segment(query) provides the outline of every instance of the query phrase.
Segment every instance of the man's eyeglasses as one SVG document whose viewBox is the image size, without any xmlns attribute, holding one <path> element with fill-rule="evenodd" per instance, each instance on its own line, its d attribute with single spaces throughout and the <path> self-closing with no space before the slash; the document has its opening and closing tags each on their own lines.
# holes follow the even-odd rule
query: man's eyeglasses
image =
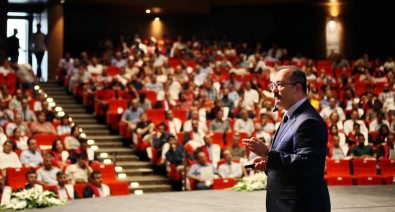
<svg viewBox="0 0 395 212">
<path fill-rule="evenodd" d="M 277 89 L 279 87 L 284 87 L 286 85 L 291 85 L 293 86 L 297 84 L 298 83 L 300 82 L 289 83 L 280 81 L 275 83 L 274 82 L 269 84 L 269 89 L 272 90 Z"/>
</svg>

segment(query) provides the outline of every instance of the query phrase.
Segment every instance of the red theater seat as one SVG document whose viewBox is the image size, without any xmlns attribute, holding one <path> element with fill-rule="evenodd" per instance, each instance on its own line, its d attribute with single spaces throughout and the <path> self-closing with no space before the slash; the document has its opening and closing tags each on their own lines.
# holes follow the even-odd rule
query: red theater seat
<svg viewBox="0 0 395 212">
<path fill-rule="evenodd" d="M 376 160 L 375 160 L 354 159 L 353 162 L 353 166 L 354 174 L 356 177 L 356 181 L 357 185 L 381 185 L 382 183 L 382 177 L 378 175 L 377 176 L 376 165 Z"/>
<path fill-rule="evenodd" d="M 131 194 L 130 193 L 128 185 L 128 182 L 118 181 L 112 181 L 114 182 L 110 182 L 104 183 L 109 186 L 111 192 L 111 196 L 127 195 Z"/>
<path fill-rule="evenodd" d="M 87 183 L 86 183 L 82 183 L 80 184 L 76 184 L 74 185 L 74 189 L 77 194 L 79 198 L 83 198 L 83 191 L 87 184 L 88 185 Z"/>
<path fill-rule="evenodd" d="M 393 184 L 393 180 L 395 176 L 395 159 L 383 159 L 380 161 L 381 167 L 381 175 L 382 175 L 384 179 L 386 184 Z"/>
<path fill-rule="evenodd" d="M 26 176 L 27 171 L 31 169 L 30 167 L 24 167 L 20 168 L 7 168 L 6 171 L 6 181 L 7 181 L 9 186 L 15 191 L 19 189 L 20 188 L 24 188 L 24 187 L 26 183 Z"/>
<path fill-rule="evenodd" d="M 97 170 L 101 172 L 102 174 L 103 183 L 115 182 L 117 181 L 116 176 L 115 168 L 114 164 L 103 164 L 95 163 L 91 165 L 91 167 L 93 170 Z"/>
<path fill-rule="evenodd" d="M 349 185 L 353 185 L 353 177 L 351 176 L 327 176 L 326 179 L 327 185 L 333 186 L 334 185 L 344 186 Z"/>
<path fill-rule="evenodd" d="M 214 180 L 213 184 L 212 189 L 224 189 L 233 187 L 237 182 L 238 181 L 234 178 L 220 178 L 218 179 L 214 179 Z"/>
<path fill-rule="evenodd" d="M 55 141 L 58 137 L 57 135 L 53 134 L 37 134 L 33 136 L 36 138 L 38 147 L 43 150 L 46 149 L 51 149 L 53 141 Z"/>
</svg>

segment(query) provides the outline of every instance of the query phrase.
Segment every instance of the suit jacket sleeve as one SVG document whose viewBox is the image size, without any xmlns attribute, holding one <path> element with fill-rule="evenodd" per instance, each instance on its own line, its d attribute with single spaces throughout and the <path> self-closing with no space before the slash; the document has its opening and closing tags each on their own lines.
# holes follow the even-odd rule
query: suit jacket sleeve
<svg viewBox="0 0 395 212">
<path fill-rule="evenodd" d="M 319 167 L 318 163 L 326 156 L 327 148 L 327 135 L 326 126 L 317 119 L 307 119 L 300 124 L 296 130 L 292 138 L 293 145 L 293 150 L 288 152 L 276 150 L 269 150 L 267 169 L 280 170 L 296 176 L 310 176 Z"/>
</svg>

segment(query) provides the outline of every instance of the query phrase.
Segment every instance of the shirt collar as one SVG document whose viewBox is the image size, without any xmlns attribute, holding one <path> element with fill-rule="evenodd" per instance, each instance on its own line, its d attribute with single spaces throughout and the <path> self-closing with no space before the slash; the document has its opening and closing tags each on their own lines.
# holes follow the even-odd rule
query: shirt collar
<svg viewBox="0 0 395 212">
<path fill-rule="evenodd" d="M 306 98 L 304 98 L 302 99 L 293 105 L 288 109 L 286 113 L 289 118 L 292 117 L 293 114 L 296 110 L 298 108 L 306 101 Z"/>
</svg>

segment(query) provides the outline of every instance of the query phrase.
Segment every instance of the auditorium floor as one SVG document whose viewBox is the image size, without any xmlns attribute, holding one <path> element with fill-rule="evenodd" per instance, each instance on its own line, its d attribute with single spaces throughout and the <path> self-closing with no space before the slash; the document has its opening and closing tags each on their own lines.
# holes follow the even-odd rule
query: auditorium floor
<svg viewBox="0 0 395 212">
<path fill-rule="evenodd" d="M 139 196 L 134 195 L 117 197 L 112 197 L 101 199 L 90 199 L 76 200 L 63 207 L 59 207 L 42 209 L 39 211 L 74 212 L 100 212 L 104 211 L 117 212 L 178 212 L 182 212 L 186 211 L 191 212 L 220 212 L 218 211 L 239 212 L 243 211 L 250 212 L 261 212 L 265 211 L 265 191 L 253 192 L 246 192 L 224 191 L 217 190 L 213 191 L 175 192 L 164 193 L 146 194 Z M 332 208 L 332 212 L 395 212 L 395 186 L 359 186 L 337 187 L 331 186 L 330 189 Z"/>
</svg>

